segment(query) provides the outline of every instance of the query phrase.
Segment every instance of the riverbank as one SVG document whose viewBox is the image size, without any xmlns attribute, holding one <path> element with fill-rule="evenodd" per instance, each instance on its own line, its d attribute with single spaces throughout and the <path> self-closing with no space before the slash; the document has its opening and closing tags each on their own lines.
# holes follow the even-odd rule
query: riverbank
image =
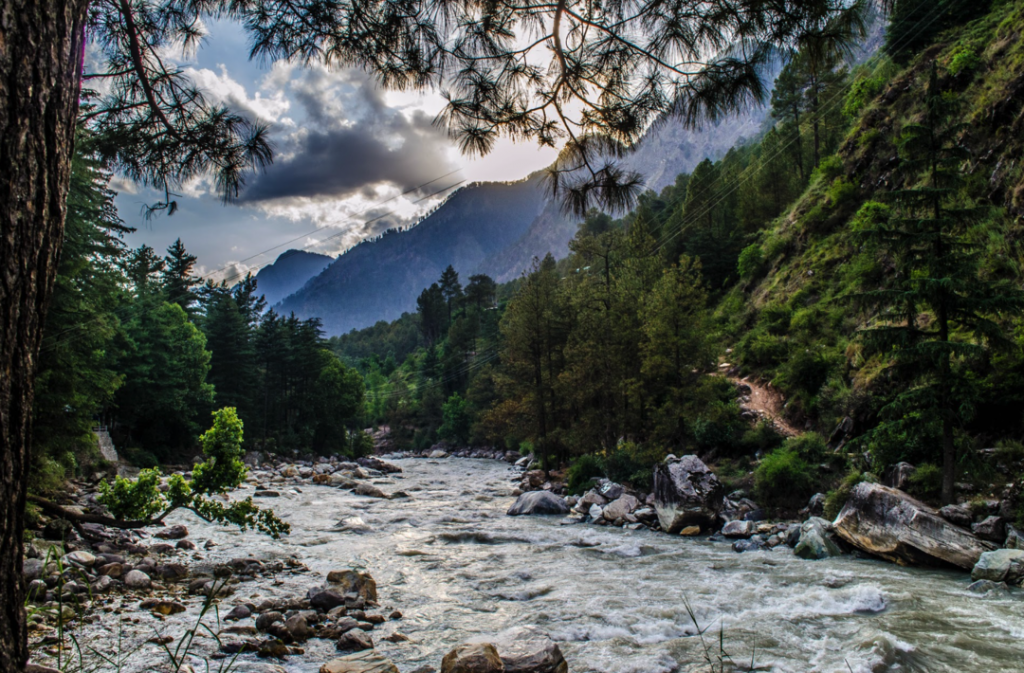
<svg viewBox="0 0 1024 673">
<path fill-rule="evenodd" d="M 892 670 L 1008 670 L 1016 666 L 1024 603 L 1013 593 L 972 594 L 967 573 L 907 568 L 847 555 L 808 563 L 787 549 L 736 554 L 729 543 L 611 526 L 569 525 L 564 517 L 506 517 L 522 474 L 503 462 L 451 459 L 396 459 L 403 473 L 369 475 L 366 481 L 386 495 L 403 492 L 409 497 L 378 498 L 302 479 L 297 465 L 295 477 L 253 471 L 251 482 L 231 498 L 253 495 L 258 485 L 278 493 L 263 500 L 292 525 L 293 533 L 280 541 L 203 523 L 186 513 L 176 513 L 167 523 L 186 525 L 197 550 L 175 552 L 167 558 L 187 565 L 228 563 L 232 558 L 254 558 L 266 565 L 298 559 L 305 569 L 286 570 L 274 576 L 240 576 L 233 594 L 218 601 L 221 618 L 239 603 L 304 597 L 309 588 L 325 583 L 329 571 L 349 566 L 370 572 L 376 581 L 381 615 L 398 608 L 403 618 L 384 622 L 370 631 L 377 651 L 406 673 L 424 666 L 439 668 L 444 655 L 471 637 L 489 638 L 515 625 L 533 625 L 556 641 L 574 673 L 643 673 L 699 670 L 703 654 L 684 600 L 702 627 L 724 628 L 727 650 L 740 662 L 755 652 L 758 666 L 774 671 L 849 671 Z M 156 618 L 140 607 L 140 597 L 121 601 L 122 613 L 103 611 L 118 604 L 100 604 L 93 622 L 74 627 L 81 642 L 116 645 L 120 627 L 127 642 L 144 644 L 127 659 L 126 672 L 166 661 L 160 646 L 144 642 L 158 631 L 179 636 L 194 624 L 204 598 L 183 596 L 186 612 Z M 277 661 L 242 653 L 233 670 L 312 673 L 339 655 L 333 641 L 312 639 L 301 645 L 305 653 Z M 200 654 L 216 652 L 214 640 L 200 638 Z M 410 639 L 399 643 L 386 638 L 396 631 Z M 256 625 L 254 618 L 222 625 Z"/>
</svg>

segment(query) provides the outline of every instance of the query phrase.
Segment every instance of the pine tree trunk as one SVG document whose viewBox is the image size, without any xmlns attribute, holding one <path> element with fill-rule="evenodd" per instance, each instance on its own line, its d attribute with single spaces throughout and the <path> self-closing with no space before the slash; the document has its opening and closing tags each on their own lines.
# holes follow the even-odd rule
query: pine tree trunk
<svg viewBox="0 0 1024 673">
<path fill-rule="evenodd" d="M 27 659 L 22 568 L 22 541 L 35 373 L 46 309 L 52 292 L 62 240 L 84 44 L 83 33 L 87 4 L 84 0 L 4 0 L 0 7 L 0 446 L 0 673 L 21 671 Z"/>
</svg>

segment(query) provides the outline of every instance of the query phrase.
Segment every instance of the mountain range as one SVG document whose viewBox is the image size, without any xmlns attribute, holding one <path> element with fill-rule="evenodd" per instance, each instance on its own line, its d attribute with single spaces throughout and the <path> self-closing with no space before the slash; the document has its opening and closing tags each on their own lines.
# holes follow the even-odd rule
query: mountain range
<svg viewBox="0 0 1024 673">
<path fill-rule="evenodd" d="M 534 257 L 542 257 L 550 252 L 557 257 L 565 256 L 579 221 L 562 213 L 557 199 L 546 192 L 543 172 L 536 172 L 517 182 L 481 182 L 461 188 L 412 228 L 391 232 L 359 244 L 332 261 L 328 256 L 289 250 L 256 275 L 260 290 L 279 313 L 294 313 L 301 318 L 320 317 L 328 336 L 399 318 L 402 313 L 415 310 L 418 293 L 435 281 L 450 263 L 466 281 L 471 274 L 484 273 L 500 281 L 512 280 L 530 266 Z M 653 127 L 634 153 L 623 161 L 624 166 L 645 176 L 645 187 L 658 191 L 673 182 L 679 173 L 691 171 L 703 158 L 718 159 L 731 147 L 758 134 L 767 114 L 765 108 L 754 108 L 702 129 L 690 130 L 669 122 Z"/>
</svg>

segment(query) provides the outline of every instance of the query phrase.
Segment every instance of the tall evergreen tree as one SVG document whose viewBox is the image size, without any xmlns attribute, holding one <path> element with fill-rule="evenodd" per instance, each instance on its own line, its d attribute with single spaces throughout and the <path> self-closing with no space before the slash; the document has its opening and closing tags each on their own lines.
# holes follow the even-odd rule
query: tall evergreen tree
<svg viewBox="0 0 1024 673">
<path fill-rule="evenodd" d="M 442 274 L 439 281 L 439 286 L 447 306 L 447 326 L 452 325 L 453 313 L 453 309 L 458 303 L 463 296 L 463 291 L 458 274 L 450 264 Z"/>
<path fill-rule="evenodd" d="M 193 316 L 193 306 L 197 297 L 193 288 L 201 284 L 201 280 L 192 275 L 192 270 L 197 260 L 196 256 L 187 252 L 179 237 L 172 245 L 168 247 L 161 272 L 164 291 L 168 302 L 179 305 L 189 316 Z"/>
</svg>

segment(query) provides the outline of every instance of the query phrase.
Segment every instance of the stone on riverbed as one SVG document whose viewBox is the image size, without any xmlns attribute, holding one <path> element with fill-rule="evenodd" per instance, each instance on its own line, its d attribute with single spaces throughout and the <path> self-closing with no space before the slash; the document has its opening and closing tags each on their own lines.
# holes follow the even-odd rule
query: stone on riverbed
<svg viewBox="0 0 1024 673">
<path fill-rule="evenodd" d="M 378 498 L 387 498 L 388 496 L 379 488 L 367 482 L 359 482 L 355 487 L 353 492 L 357 495 Z"/>
<path fill-rule="evenodd" d="M 898 490 L 877 484 L 863 482 L 854 488 L 846 504 L 833 524 L 836 533 L 853 546 L 871 554 L 899 564 L 952 565 L 968 570 L 972 569 L 984 552 L 992 550 L 995 546 L 979 539 L 971 533 L 946 521 L 934 509 Z"/>
<path fill-rule="evenodd" d="M 505 673 L 505 667 L 494 646 L 488 643 L 463 644 L 450 651 L 442 660 L 441 673 Z"/>
<path fill-rule="evenodd" d="M 627 494 L 623 494 L 603 508 L 602 514 L 604 518 L 611 522 L 613 522 L 619 519 L 624 519 L 635 510 L 639 507 L 639 501 L 634 496 Z"/>
<path fill-rule="evenodd" d="M 359 628 L 355 628 L 345 632 L 340 636 L 336 642 L 336 648 L 340 651 L 352 651 L 373 650 L 373 642 L 369 634 Z"/>
<path fill-rule="evenodd" d="M 516 501 L 507 511 L 507 516 L 532 515 L 566 514 L 569 510 L 563 499 L 547 491 L 532 491 L 520 495 Z"/>
<path fill-rule="evenodd" d="M 490 644 L 494 646 L 503 664 L 505 673 L 568 673 L 568 666 L 558 645 L 545 634 L 532 627 L 515 627 L 500 633 L 492 638 L 477 638 L 469 640 L 469 644 Z"/>
<path fill-rule="evenodd" d="M 366 650 L 360 652 L 335 659 L 326 663 L 319 669 L 319 673 L 399 673 L 399 669 L 389 660 L 372 650 Z"/>
<path fill-rule="evenodd" d="M 178 540 L 187 537 L 189 533 L 186 526 L 178 524 L 164 528 L 154 533 L 154 536 L 162 539 L 171 540 Z"/>
<path fill-rule="evenodd" d="M 671 533 L 677 533 L 686 527 L 695 525 L 705 529 L 711 526 L 717 518 L 721 510 L 724 493 L 724 488 L 715 476 L 700 459 L 691 454 L 680 458 L 669 456 L 664 463 L 656 466 L 654 472 L 654 504 L 662 530 Z"/>
<path fill-rule="evenodd" d="M 1000 549 L 981 554 L 977 564 L 973 568 L 971 574 L 972 580 L 988 580 L 994 582 L 1005 582 L 1011 585 L 1018 584 L 1024 577 L 1024 550 L 1012 549 Z"/>
<path fill-rule="evenodd" d="M 139 570 L 131 570 L 125 575 L 124 580 L 126 586 L 131 589 L 147 589 L 150 587 L 151 583 L 150 577 L 145 573 Z"/>
<path fill-rule="evenodd" d="M 342 594 L 357 593 L 364 601 L 377 601 L 377 588 L 375 580 L 369 573 L 361 572 L 351 569 L 331 570 L 327 576 L 327 582 L 337 586 Z"/>
<path fill-rule="evenodd" d="M 755 533 L 755 526 L 753 522 L 736 520 L 730 521 L 724 525 L 721 532 L 723 536 L 731 538 L 748 538 Z"/>
<path fill-rule="evenodd" d="M 794 549 L 794 554 L 799 557 L 810 560 L 818 560 L 841 555 L 842 551 L 832 538 L 832 523 L 817 517 L 811 517 L 800 526 L 800 535 L 799 540 Z"/>
<path fill-rule="evenodd" d="M 346 604 L 342 593 L 317 587 L 308 591 L 309 603 L 312 608 L 326 612 L 338 606 Z"/>
</svg>

